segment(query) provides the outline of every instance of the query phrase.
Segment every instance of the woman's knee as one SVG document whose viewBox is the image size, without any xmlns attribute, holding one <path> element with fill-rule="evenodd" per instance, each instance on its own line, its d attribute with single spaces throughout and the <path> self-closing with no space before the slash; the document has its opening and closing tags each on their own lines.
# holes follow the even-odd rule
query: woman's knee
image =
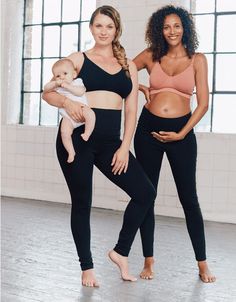
<svg viewBox="0 0 236 302">
<path fill-rule="evenodd" d="M 151 202 L 154 202 L 156 198 L 157 194 L 157 192 L 153 185 L 150 183 L 152 182 L 150 182 L 148 195 Z"/>
<path fill-rule="evenodd" d="M 193 197 L 188 196 L 187 198 L 180 198 L 181 203 L 184 209 L 184 210 L 191 211 L 199 211 L 200 209 L 200 207 L 197 196 L 191 196 Z"/>
<path fill-rule="evenodd" d="M 138 200 L 145 203 L 149 203 L 151 204 L 155 202 L 156 197 L 157 193 L 156 190 L 150 181 L 149 181 L 144 184 L 140 185 L 142 186 L 137 187 L 137 196 Z"/>
</svg>

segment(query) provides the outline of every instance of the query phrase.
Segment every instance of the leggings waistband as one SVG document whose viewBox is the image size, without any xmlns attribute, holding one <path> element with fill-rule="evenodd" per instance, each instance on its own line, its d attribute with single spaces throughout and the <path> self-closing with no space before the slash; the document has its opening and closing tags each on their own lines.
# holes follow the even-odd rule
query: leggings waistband
<svg viewBox="0 0 236 302">
<path fill-rule="evenodd" d="M 174 118 L 168 118 L 162 117 L 155 115 L 149 111 L 146 107 L 143 107 L 142 113 L 141 113 L 138 124 L 142 127 L 146 129 L 148 131 L 162 131 L 160 130 L 167 131 L 180 131 L 186 123 L 187 123 L 191 116 L 191 112 L 183 116 Z"/>
<path fill-rule="evenodd" d="M 118 136 L 120 135 L 121 121 L 121 110 L 109 109 L 104 109 L 92 108 L 92 109 L 95 113 L 96 117 L 96 121 L 95 125 L 94 132 L 95 133 L 102 136 L 113 135 Z"/>
</svg>

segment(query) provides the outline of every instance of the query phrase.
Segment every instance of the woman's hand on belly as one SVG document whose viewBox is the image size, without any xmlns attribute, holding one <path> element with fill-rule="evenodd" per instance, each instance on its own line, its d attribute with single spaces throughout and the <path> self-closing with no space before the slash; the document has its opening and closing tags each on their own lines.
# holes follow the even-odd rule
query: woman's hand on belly
<svg viewBox="0 0 236 302">
<path fill-rule="evenodd" d="M 118 172 L 119 176 L 123 171 L 125 174 L 128 168 L 129 156 L 129 150 L 125 149 L 121 147 L 115 152 L 115 153 L 112 160 L 111 166 L 113 166 L 112 171 L 112 172 L 115 176 Z"/>
<path fill-rule="evenodd" d="M 175 132 L 171 132 L 161 131 L 157 132 L 159 133 L 155 132 L 151 132 L 152 136 L 158 140 L 164 143 L 169 142 L 176 141 L 184 139 L 184 137 L 183 137 L 179 134 Z"/>
</svg>

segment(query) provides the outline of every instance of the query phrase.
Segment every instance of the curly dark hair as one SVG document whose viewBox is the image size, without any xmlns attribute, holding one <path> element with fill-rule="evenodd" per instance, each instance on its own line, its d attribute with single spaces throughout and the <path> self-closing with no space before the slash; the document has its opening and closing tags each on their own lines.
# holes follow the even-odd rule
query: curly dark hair
<svg viewBox="0 0 236 302">
<path fill-rule="evenodd" d="M 149 50 L 152 52 L 152 57 L 153 61 L 159 61 L 163 56 L 167 54 L 168 50 L 168 45 L 163 35 L 163 27 L 166 16 L 173 14 L 177 15 L 181 20 L 183 28 L 183 33 L 182 42 L 186 49 L 187 55 L 191 58 L 197 48 L 199 44 L 192 15 L 185 9 L 181 7 L 176 7 L 172 5 L 168 5 L 159 9 L 153 13 L 148 22 L 146 31 L 145 40 L 147 42 Z"/>
</svg>

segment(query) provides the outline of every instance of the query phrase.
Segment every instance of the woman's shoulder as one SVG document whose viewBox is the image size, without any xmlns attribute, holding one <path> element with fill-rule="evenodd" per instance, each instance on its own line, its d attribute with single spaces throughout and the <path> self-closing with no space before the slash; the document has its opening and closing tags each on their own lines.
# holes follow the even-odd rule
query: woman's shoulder
<svg viewBox="0 0 236 302">
<path fill-rule="evenodd" d="M 205 55 L 206 54 L 200 53 L 195 53 L 194 56 L 194 60 L 193 64 L 195 71 L 206 70 L 207 68 L 207 59 Z"/>
<path fill-rule="evenodd" d="M 67 58 L 71 60 L 73 63 L 76 69 L 79 71 L 82 65 L 84 60 L 84 56 L 82 52 L 75 52 L 71 54 L 67 57 Z"/>
<path fill-rule="evenodd" d="M 131 75 L 135 73 L 137 73 L 137 69 L 136 65 L 131 59 L 127 58 L 127 62 L 129 66 L 129 70 L 131 74 Z"/>
<path fill-rule="evenodd" d="M 205 55 L 205 54 L 198 52 L 197 51 L 194 55 L 194 61 L 197 63 L 206 62 L 207 60 L 206 56 Z"/>
<path fill-rule="evenodd" d="M 127 58 L 127 63 L 128 63 L 130 67 L 135 68 L 136 68 L 136 65 L 135 64 L 131 59 Z"/>
</svg>

